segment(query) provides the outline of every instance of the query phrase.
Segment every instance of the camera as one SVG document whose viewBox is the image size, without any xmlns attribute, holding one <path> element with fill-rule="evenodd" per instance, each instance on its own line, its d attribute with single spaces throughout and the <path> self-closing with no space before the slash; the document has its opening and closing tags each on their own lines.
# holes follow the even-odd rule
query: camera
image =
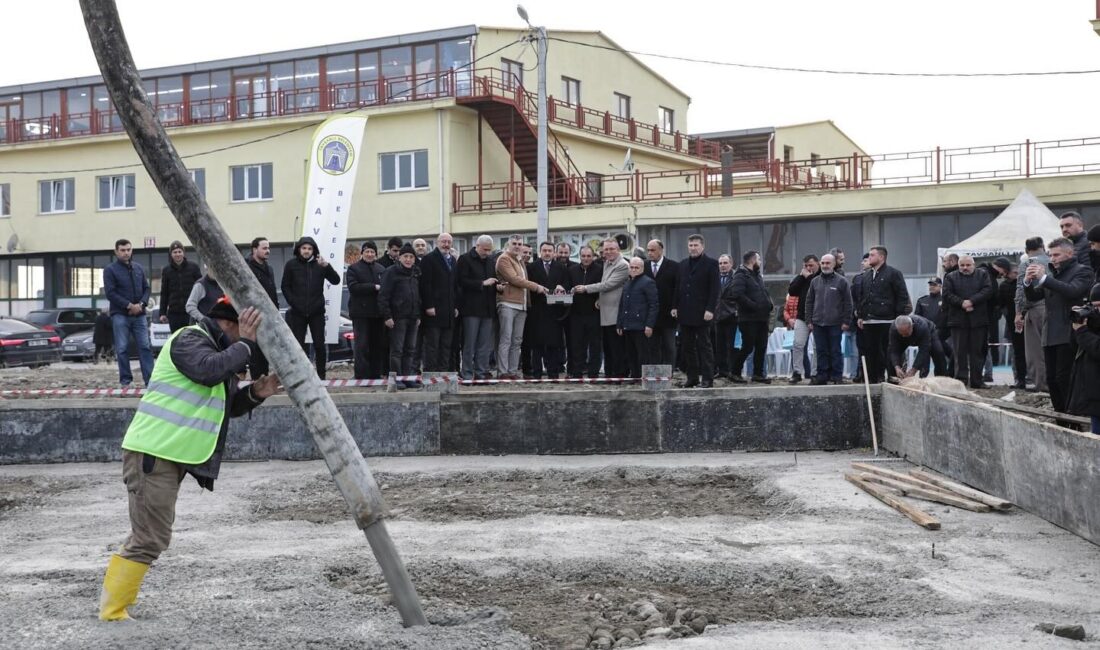
<svg viewBox="0 0 1100 650">
<path fill-rule="evenodd" d="M 1091 327 L 1096 327 L 1100 318 L 1100 309 L 1090 303 L 1088 305 L 1073 307 L 1070 314 L 1071 322 L 1087 324 Z"/>
</svg>

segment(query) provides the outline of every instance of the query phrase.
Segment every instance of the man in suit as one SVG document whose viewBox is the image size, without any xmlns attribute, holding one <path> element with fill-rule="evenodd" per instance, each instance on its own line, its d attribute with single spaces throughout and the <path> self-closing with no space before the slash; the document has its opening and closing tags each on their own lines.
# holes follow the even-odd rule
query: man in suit
<svg viewBox="0 0 1100 650">
<path fill-rule="evenodd" d="M 958 270 L 949 273 L 943 282 L 942 302 L 947 310 L 947 322 L 951 332 L 952 347 L 956 352 L 955 368 L 956 378 L 976 389 L 987 388 L 983 382 L 984 344 L 988 336 L 989 320 L 987 307 L 994 294 L 992 280 L 984 268 L 975 268 L 975 260 L 969 256 L 962 256 L 959 260 Z"/>
<path fill-rule="evenodd" d="M 534 378 L 541 379 L 544 368 L 548 378 L 557 380 L 564 371 L 564 332 L 565 306 L 548 305 L 546 295 L 537 294 L 532 296 L 528 315 L 525 339 L 531 354 L 531 373 Z M 568 275 L 566 267 L 555 259 L 555 246 L 549 242 L 542 242 L 539 247 L 539 259 L 527 264 L 528 279 L 561 295 L 568 284 Z"/>
<path fill-rule="evenodd" d="M 691 234 L 688 239 L 689 256 L 681 262 L 674 307 L 671 313 L 678 320 L 679 330 L 685 362 L 686 380 L 682 387 L 688 388 L 700 385 L 705 388 L 713 387 L 714 368 L 713 347 L 711 339 L 712 322 L 717 308 L 720 287 L 718 262 L 704 254 L 704 238 L 698 234 Z"/>
<path fill-rule="evenodd" d="M 718 257 L 720 294 L 715 314 L 716 332 L 714 347 L 716 358 L 717 376 L 728 377 L 731 372 L 734 349 L 733 345 L 737 323 L 737 310 L 735 298 L 733 294 L 733 264 L 731 256 L 727 254 L 723 254 Z"/>
<path fill-rule="evenodd" d="M 592 284 L 579 284 L 574 287 L 574 293 L 599 293 L 600 297 L 597 304 L 600 314 L 604 359 L 605 377 L 626 377 L 625 343 L 616 331 L 619 304 L 623 286 L 628 278 L 628 263 L 623 259 L 618 241 L 612 237 L 603 242 L 602 249 L 604 263 L 600 282 Z"/>
<path fill-rule="evenodd" d="M 569 354 L 570 363 L 569 374 L 571 378 L 581 378 L 583 372 L 590 378 L 598 377 L 602 359 L 602 333 L 600 323 L 600 313 L 596 306 L 600 294 L 594 293 L 575 293 L 569 312 L 570 349 Z M 569 286 L 589 285 L 598 282 L 602 277 L 602 264 L 595 259 L 595 253 L 590 246 L 584 245 L 580 250 L 579 255 L 580 263 L 569 268 Z"/>
<path fill-rule="evenodd" d="M 1046 328 L 1042 334 L 1042 341 L 1048 387 L 1053 408 L 1059 412 L 1066 412 L 1068 394 L 1070 385 L 1070 374 L 1077 351 L 1072 329 L 1071 317 L 1072 307 L 1081 305 L 1088 295 L 1094 279 L 1090 268 L 1079 263 L 1076 256 L 1074 244 L 1070 239 L 1058 238 L 1049 244 L 1049 266 L 1043 266 L 1038 263 L 1028 264 L 1024 277 L 1025 295 L 1030 300 L 1045 299 L 1046 311 Z"/>
<path fill-rule="evenodd" d="M 645 266 L 645 274 L 656 281 L 658 292 L 658 318 L 654 333 L 658 350 L 658 363 L 670 365 L 676 371 L 676 335 L 677 323 L 672 313 L 679 272 L 679 263 L 666 257 L 664 244 L 657 238 L 647 244 L 647 262 Z"/>
<path fill-rule="evenodd" d="M 420 261 L 420 294 L 423 313 L 420 326 L 423 339 L 423 351 L 422 358 L 425 371 L 438 372 L 456 370 L 451 365 L 451 348 L 457 316 L 456 301 L 455 259 L 452 254 L 453 238 L 449 233 L 441 233 L 436 240 L 436 248 L 422 257 Z"/>
</svg>

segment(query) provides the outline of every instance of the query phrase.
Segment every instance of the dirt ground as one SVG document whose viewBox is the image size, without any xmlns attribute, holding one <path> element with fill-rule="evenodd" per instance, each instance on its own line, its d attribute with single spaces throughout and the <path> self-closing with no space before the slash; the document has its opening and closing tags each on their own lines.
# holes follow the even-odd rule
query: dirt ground
<svg viewBox="0 0 1100 650">
<path fill-rule="evenodd" d="M 388 458 L 371 460 L 391 511 L 388 525 L 434 625 L 403 630 L 362 534 L 350 521 L 322 462 L 233 463 L 226 466 L 215 493 L 203 493 L 188 478 L 181 493 L 173 545 L 150 571 L 130 624 L 100 624 L 95 617 L 98 588 L 107 559 L 127 529 L 125 493 L 118 463 L 0 467 L 0 648 L 242 647 L 247 648 L 607 648 L 760 648 L 1001 647 L 1022 642 L 1035 647 L 1079 647 L 1033 630 L 1037 623 L 1079 623 L 1090 633 L 1086 646 L 1100 647 L 1091 635 L 1100 632 L 1100 548 L 1023 511 L 979 514 L 923 503 L 944 524 L 941 531 L 925 531 L 841 479 L 848 462 L 867 453 L 645 455 L 641 456 Z"/>
</svg>

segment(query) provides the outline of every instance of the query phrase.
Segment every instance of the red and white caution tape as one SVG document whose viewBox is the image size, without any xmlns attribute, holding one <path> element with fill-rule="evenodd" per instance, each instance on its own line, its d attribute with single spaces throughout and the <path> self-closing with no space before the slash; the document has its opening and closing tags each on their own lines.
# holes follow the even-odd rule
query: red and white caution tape
<svg viewBox="0 0 1100 650">
<path fill-rule="evenodd" d="M 635 378 L 588 378 L 524 379 L 495 379 L 461 380 L 455 375 L 433 377 L 413 376 L 394 376 L 394 382 L 419 382 L 423 384 L 440 384 L 453 382 L 463 385 L 553 384 L 612 384 L 637 383 L 642 380 Z M 141 397 L 146 391 L 142 388 L 103 388 L 75 389 L 20 389 L 0 390 L 0 397 L 30 397 L 104 396 L 115 397 Z M 326 387 L 384 387 L 389 385 L 389 379 L 340 379 L 321 381 Z M 648 380 L 661 382 L 670 381 L 670 377 L 656 377 Z M 241 382 L 242 387 L 251 382 Z"/>
</svg>

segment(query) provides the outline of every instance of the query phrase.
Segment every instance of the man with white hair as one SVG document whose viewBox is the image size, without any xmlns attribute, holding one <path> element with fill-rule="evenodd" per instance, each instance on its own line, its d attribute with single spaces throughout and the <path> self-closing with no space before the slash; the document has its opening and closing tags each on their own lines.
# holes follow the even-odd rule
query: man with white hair
<svg viewBox="0 0 1100 650">
<path fill-rule="evenodd" d="M 498 377 L 502 379 L 518 379 L 520 355 L 523 341 L 523 333 L 529 307 L 531 303 L 529 292 L 548 293 L 546 288 L 528 279 L 526 267 L 523 261 L 523 236 L 513 235 L 509 238 L 508 250 L 497 259 L 496 268 L 496 275 L 504 290 L 497 295 L 497 311 L 499 319 L 499 342 L 497 352 Z"/>
<path fill-rule="evenodd" d="M 811 280 L 806 295 L 805 315 L 809 329 L 814 337 L 816 357 L 816 374 L 812 381 L 813 385 L 823 385 L 829 382 L 843 384 L 843 368 L 844 364 L 841 347 L 842 335 L 849 330 L 853 304 L 852 293 L 848 282 L 844 275 L 836 271 L 834 254 L 825 254 L 820 261 L 820 273 Z"/>
<path fill-rule="evenodd" d="M 599 293 L 598 306 L 601 322 L 605 377 L 625 377 L 627 372 L 627 364 L 625 343 L 616 330 L 620 300 L 623 287 L 629 277 L 629 267 L 627 261 L 623 258 L 618 241 L 613 238 L 607 238 L 602 245 L 603 261 L 601 281 L 593 284 L 579 284 L 574 287 L 574 293 Z"/>
<path fill-rule="evenodd" d="M 918 372 L 921 378 L 927 377 L 930 369 L 930 360 L 934 362 L 937 376 L 946 376 L 946 360 L 935 324 L 926 318 L 914 314 L 898 316 L 890 328 L 888 353 L 892 364 L 899 379 L 915 376 Z M 912 366 L 906 368 L 907 351 L 909 347 L 917 347 L 917 353 Z"/>
<path fill-rule="evenodd" d="M 490 379 L 489 364 L 493 343 L 493 316 L 495 309 L 497 280 L 494 266 L 490 257 L 493 250 L 493 239 L 487 235 L 480 235 L 473 249 L 459 258 L 456 266 L 457 306 L 462 322 L 463 342 L 461 356 L 461 371 L 463 379 Z"/>
<path fill-rule="evenodd" d="M 955 377 L 975 389 L 986 388 L 982 377 L 984 361 L 983 343 L 986 339 L 989 323 L 987 304 L 993 297 L 992 281 L 985 269 L 976 268 L 974 259 L 968 255 L 959 258 L 959 269 L 948 274 L 944 281 L 943 292 L 943 303 L 948 310 L 947 323 L 952 333 L 952 346 L 955 352 Z"/>
</svg>

